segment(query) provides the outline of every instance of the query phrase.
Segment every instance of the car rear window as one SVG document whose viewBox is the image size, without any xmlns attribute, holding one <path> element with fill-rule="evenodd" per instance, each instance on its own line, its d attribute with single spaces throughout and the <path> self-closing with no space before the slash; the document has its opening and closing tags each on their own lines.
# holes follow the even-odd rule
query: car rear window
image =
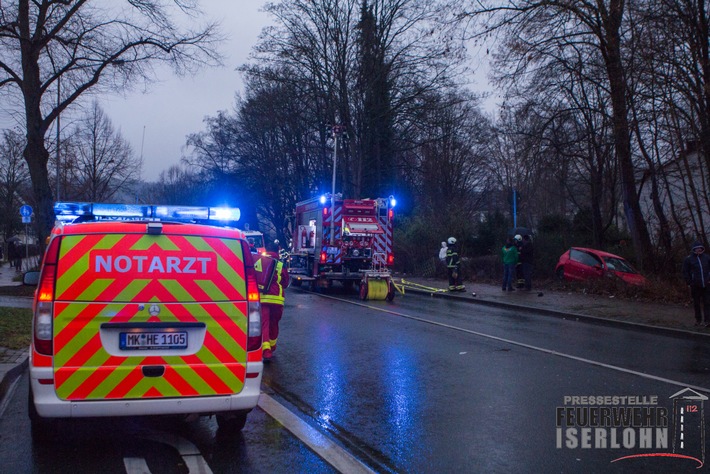
<svg viewBox="0 0 710 474">
<path fill-rule="evenodd" d="M 574 249 L 570 249 L 570 258 L 574 261 L 581 263 L 585 265 L 590 266 L 602 265 L 602 262 L 597 257 L 590 254 L 589 253 Z"/>
</svg>

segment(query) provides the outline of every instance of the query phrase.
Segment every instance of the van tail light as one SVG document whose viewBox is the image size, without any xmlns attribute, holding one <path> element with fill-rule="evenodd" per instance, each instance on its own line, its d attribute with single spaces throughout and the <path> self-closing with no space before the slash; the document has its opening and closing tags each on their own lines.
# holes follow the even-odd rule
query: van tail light
<svg viewBox="0 0 710 474">
<path fill-rule="evenodd" d="M 250 250 L 246 241 L 242 241 L 242 249 L 244 257 L 247 298 L 248 328 L 247 329 L 247 352 L 260 350 L 262 346 L 261 329 L 261 308 L 259 291 Z"/>
<path fill-rule="evenodd" d="M 55 296 L 55 287 L 60 238 L 55 238 L 50 241 L 50 244 L 45 254 L 38 287 L 36 293 L 33 318 L 33 345 L 36 352 L 43 355 L 52 355 L 53 347 L 53 307 Z"/>
</svg>

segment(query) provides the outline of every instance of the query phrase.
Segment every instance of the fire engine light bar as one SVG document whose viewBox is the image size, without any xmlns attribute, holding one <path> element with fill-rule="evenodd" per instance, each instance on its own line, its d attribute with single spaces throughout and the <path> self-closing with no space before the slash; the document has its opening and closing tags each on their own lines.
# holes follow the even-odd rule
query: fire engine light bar
<svg viewBox="0 0 710 474">
<path fill-rule="evenodd" d="M 78 202 L 57 202 L 54 206 L 56 219 L 65 223 L 80 221 L 103 220 L 147 220 L 185 222 L 203 222 L 215 224 L 231 221 L 239 221 L 241 211 L 237 208 L 221 207 L 182 206 L 126 204 L 88 203 Z"/>
</svg>

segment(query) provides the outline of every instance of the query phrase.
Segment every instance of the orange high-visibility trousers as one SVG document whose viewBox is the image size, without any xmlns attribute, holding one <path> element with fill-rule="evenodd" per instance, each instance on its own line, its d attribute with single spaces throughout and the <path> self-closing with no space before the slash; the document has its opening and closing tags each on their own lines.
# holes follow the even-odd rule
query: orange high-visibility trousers
<svg viewBox="0 0 710 474">
<path fill-rule="evenodd" d="M 275 351 L 279 332 L 279 323 L 283 314 L 283 305 L 267 303 L 262 303 L 261 307 L 262 325 L 262 351 Z"/>
</svg>

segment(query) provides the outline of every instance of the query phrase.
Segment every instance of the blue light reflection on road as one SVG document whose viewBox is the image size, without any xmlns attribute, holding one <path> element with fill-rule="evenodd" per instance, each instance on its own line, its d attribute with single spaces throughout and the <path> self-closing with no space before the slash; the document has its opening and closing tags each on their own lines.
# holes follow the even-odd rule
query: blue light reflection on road
<svg viewBox="0 0 710 474">
<path fill-rule="evenodd" d="M 381 372 L 390 376 L 384 385 L 386 392 L 384 399 L 390 428 L 395 431 L 394 435 L 405 445 L 411 445 L 413 441 L 412 436 L 419 431 L 415 425 L 419 417 L 421 405 L 421 385 L 424 381 L 420 380 L 417 360 L 415 356 L 406 349 L 390 345 L 385 352 L 385 369 Z"/>
</svg>

